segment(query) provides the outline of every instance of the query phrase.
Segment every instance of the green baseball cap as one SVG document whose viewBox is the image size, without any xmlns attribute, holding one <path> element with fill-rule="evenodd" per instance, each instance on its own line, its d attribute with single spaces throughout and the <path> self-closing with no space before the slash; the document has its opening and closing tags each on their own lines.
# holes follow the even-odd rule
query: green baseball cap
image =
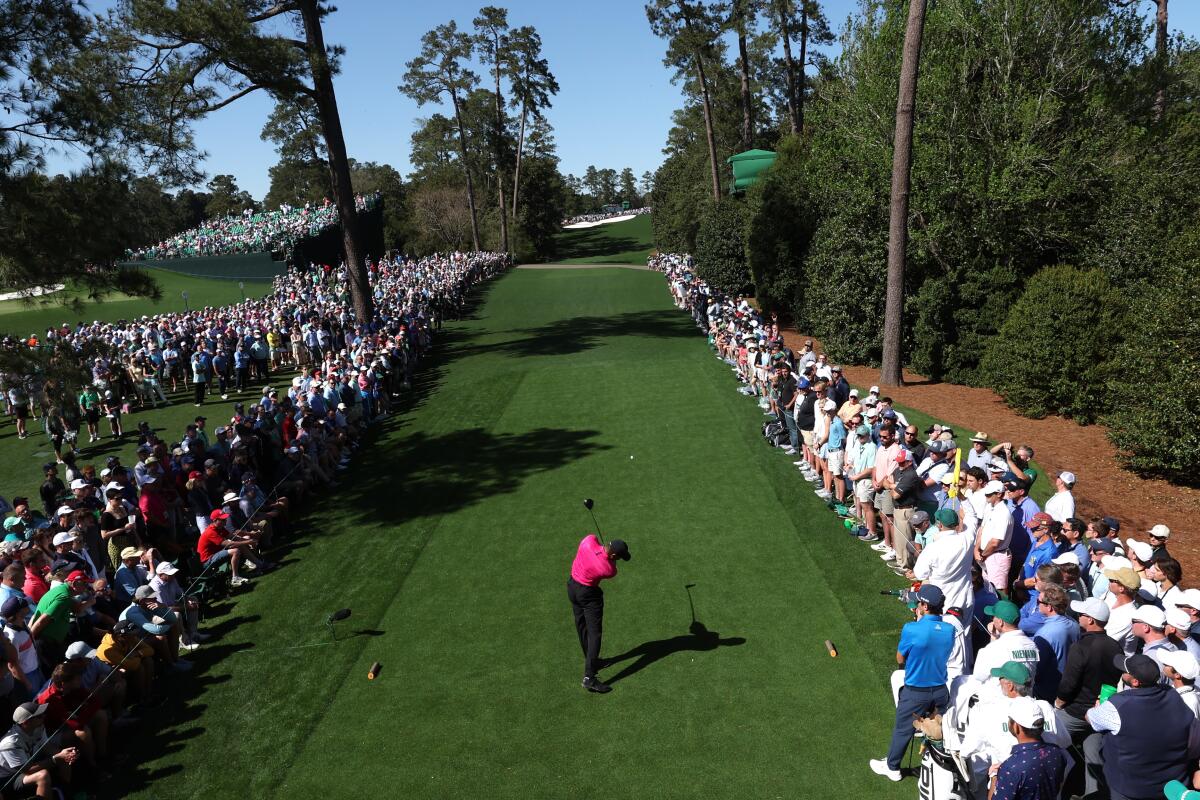
<svg viewBox="0 0 1200 800">
<path fill-rule="evenodd" d="M 871 435 L 871 428 L 865 424 L 860 424 L 856 430 L 856 434 L 860 436 L 867 435 Z"/>
<path fill-rule="evenodd" d="M 941 526 L 957 527 L 959 521 L 958 514 L 953 510 L 949 508 L 943 508 L 936 511 L 934 518 L 937 523 Z"/>
<path fill-rule="evenodd" d="M 1008 600 L 1001 600 L 996 603 L 984 608 L 984 613 L 988 615 L 1002 620 L 1010 624 L 1015 624 L 1020 618 L 1020 610 L 1014 603 Z"/>
<path fill-rule="evenodd" d="M 993 668 L 990 672 L 993 677 L 1008 679 L 1018 685 L 1028 685 L 1031 679 L 1030 673 L 1028 669 L 1024 664 L 1014 661 L 1008 661 L 998 668 Z"/>
</svg>

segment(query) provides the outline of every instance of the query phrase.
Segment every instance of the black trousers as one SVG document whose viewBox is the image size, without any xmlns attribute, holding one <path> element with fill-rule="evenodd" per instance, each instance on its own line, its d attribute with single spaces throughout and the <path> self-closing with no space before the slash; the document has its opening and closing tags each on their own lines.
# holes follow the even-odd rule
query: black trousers
<svg viewBox="0 0 1200 800">
<path fill-rule="evenodd" d="M 588 587 L 569 577 L 567 584 L 567 592 L 572 608 L 580 645 L 585 657 L 585 677 L 594 678 L 598 669 L 601 647 L 604 600 L 603 591 L 598 587 Z"/>
</svg>

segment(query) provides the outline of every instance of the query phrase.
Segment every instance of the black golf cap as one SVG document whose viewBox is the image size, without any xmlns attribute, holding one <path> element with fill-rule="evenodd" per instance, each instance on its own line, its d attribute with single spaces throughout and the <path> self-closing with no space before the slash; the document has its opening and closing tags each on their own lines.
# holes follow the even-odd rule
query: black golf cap
<svg viewBox="0 0 1200 800">
<path fill-rule="evenodd" d="M 625 540 L 618 539 L 614 539 L 609 542 L 609 552 L 624 561 L 628 561 L 632 558 Z"/>
<path fill-rule="evenodd" d="M 1114 659 L 1114 665 L 1123 672 L 1138 680 L 1143 686 L 1153 685 L 1159 681 L 1161 673 L 1158 664 L 1149 656 L 1138 654 L 1127 658 L 1122 655 L 1117 655 Z"/>
</svg>

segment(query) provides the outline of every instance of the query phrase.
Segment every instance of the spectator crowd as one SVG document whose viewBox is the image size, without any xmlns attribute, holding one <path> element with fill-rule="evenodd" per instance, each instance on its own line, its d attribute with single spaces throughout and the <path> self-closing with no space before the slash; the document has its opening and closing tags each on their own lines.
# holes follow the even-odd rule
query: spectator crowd
<svg viewBox="0 0 1200 800">
<path fill-rule="evenodd" d="M 321 204 L 307 203 L 303 208 L 285 204 L 272 211 L 255 212 L 251 209 L 206 221 L 201 225 L 174 235 L 162 242 L 126 251 L 126 260 L 179 259 L 192 257 L 269 252 L 285 256 L 303 239 L 317 236 L 331 226 L 340 224 L 336 205 L 327 199 Z M 358 213 L 368 209 L 374 199 L 356 195 L 355 203 Z"/>
<path fill-rule="evenodd" d="M 594 223 L 618 217 L 638 216 L 652 213 L 652 207 L 635 208 L 585 214 L 574 216 L 563 220 L 562 225 L 565 226 L 581 223 Z"/>
<path fill-rule="evenodd" d="M 739 392 L 756 399 L 766 418 L 763 436 L 789 456 L 799 473 L 857 540 L 910 587 L 896 592 L 907 602 L 914 618 L 900 632 L 892 689 L 897 711 L 887 756 L 869 761 L 869 768 L 890 781 L 902 781 L 904 760 L 917 734 L 924 740 L 921 783 L 933 796 L 996 800 L 1069 797 L 1133 799 L 1176 797 L 1200 781 L 1200 693 L 1200 587 L 1185 580 L 1180 562 L 1169 552 L 1173 532 L 1161 523 L 1146 531 L 1125 531 L 1114 516 L 1083 518 L 1076 513 L 1072 471 L 1044 474 L 1033 465 L 1034 447 L 937 425 L 920 430 L 874 385 L 865 392 L 849 385 L 840 368 L 806 341 L 798 352 L 785 345 L 777 318 L 762 315 L 746 298 L 725 296 L 697 277 L 689 255 L 664 253 L 650 258 L 649 266 L 665 273 L 674 302 L 689 313 L 737 378 Z M 1030 495 L 1039 480 L 1053 489 L 1043 508 Z"/>
<path fill-rule="evenodd" d="M 491 253 L 458 253 L 415 260 L 395 256 L 369 266 L 377 316 L 368 322 L 354 319 L 344 268 L 318 268 L 279 276 L 269 296 L 226 307 L 49 330 L 39 346 L 70 354 L 98 352 L 80 385 L 31 384 L 27 376 L 3 375 L 7 408 L 23 438 L 37 420 L 58 457 L 43 464 L 38 495 L 0 498 L 4 535 L 0 548 L 0 709 L 13 723 L 0 740 L 0 792 L 4 797 L 84 792 L 104 781 L 123 759 L 123 744 L 132 736 L 150 736 L 143 713 L 162 704 L 192 672 L 188 656 L 210 638 L 203 625 L 208 602 L 274 570 L 275 550 L 293 536 L 304 499 L 333 489 L 369 429 L 411 385 L 414 372 L 430 349 L 443 319 L 460 315 L 470 289 L 509 267 L 508 256 Z M 143 420 L 127 431 L 123 419 L 134 403 L 144 407 L 191 401 L 216 417 L 213 424 L 199 411 L 183 430 L 159 431 Z M 136 437 L 136 457 L 129 463 L 110 455 L 99 470 L 79 450 L 85 430 L 91 442 L 103 436 Z"/>
</svg>

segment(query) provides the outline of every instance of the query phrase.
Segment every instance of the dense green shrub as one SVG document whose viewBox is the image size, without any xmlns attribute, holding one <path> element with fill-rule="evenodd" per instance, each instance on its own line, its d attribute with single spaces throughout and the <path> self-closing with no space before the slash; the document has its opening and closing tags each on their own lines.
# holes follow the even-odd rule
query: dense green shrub
<svg viewBox="0 0 1200 800">
<path fill-rule="evenodd" d="M 1127 464 L 1136 470 L 1196 486 L 1200 472 L 1200 408 L 1195 399 L 1200 396 L 1200 289 L 1200 258 L 1168 270 L 1163 285 L 1147 286 L 1130 298 L 1123 298 L 1129 307 L 1123 339 L 1113 355 L 1117 378 L 1109 385 L 1113 411 L 1105 418 L 1110 438 Z"/>
<path fill-rule="evenodd" d="M 806 166 L 800 138 L 787 136 L 781 143 L 776 162 L 746 194 L 748 218 L 747 231 L 747 263 L 758 303 L 765 309 L 790 313 L 792 306 L 802 300 L 804 286 L 801 277 L 801 268 L 819 220 L 819 214 L 807 191 L 808 184 L 804 179 Z"/>
<path fill-rule="evenodd" d="M 696 239 L 695 257 L 697 274 L 713 286 L 729 293 L 740 293 L 748 290 L 751 284 L 746 262 L 745 236 L 747 217 L 743 203 L 734 199 L 725 199 L 718 203 L 708 203 L 700 217 Z"/>
<path fill-rule="evenodd" d="M 991 339 L 981 365 L 985 378 L 1018 413 L 1033 417 L 1056 415 L 1071 416 L 1081 422 L 1091 422 L 1106 409 L 1110 400 L 1109 381 L 1113 374 L 1112 355 L 1121 330 L 1116 295 L 1101 269 L 1082 270 L 1065 264 L 1041 269 L 1028 283 L 1021 297 L 1013 304 L 997 335 Z"/>
</svg>

